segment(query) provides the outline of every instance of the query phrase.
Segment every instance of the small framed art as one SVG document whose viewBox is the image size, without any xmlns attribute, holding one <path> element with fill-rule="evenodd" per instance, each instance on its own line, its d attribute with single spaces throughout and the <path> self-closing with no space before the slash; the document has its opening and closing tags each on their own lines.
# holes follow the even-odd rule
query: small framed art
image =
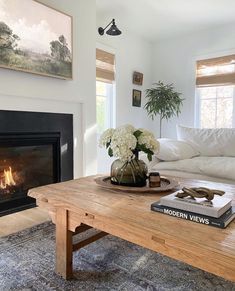
<svg viewBox="0 0 235 291">
<path fill-rule="evenodd" d="M 141 98 L 142 92 L 139 90 L 137 90 L 133 89 L 132 100 L 132 106 L 139 107 L 141 107 Z"/>
<path fill-rule="evenodd" d="M 138 85 L 142 85 L 143 83 L 143 74 L 139 72 L 134 72 L 133 75 L 133 84 Z"/>
</svg>

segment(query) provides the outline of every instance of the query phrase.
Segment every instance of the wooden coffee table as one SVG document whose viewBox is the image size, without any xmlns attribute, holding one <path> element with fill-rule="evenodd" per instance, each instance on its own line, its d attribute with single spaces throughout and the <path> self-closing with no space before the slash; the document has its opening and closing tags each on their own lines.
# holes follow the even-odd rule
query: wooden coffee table
<svg viewBox="0 0 235 291">
<path fill-rule="evenodd" d="M 52 220 L 56 225 L 56 272 L 66 279 L 71 278 L 73 273 L 72 264 L 72 253 L 84 246 L 108 234 L 113 235 L 149 249 L 186 263 L 230 280 L 235 282 L 235 222 L 233 222 L 225 229 L 221 229 L 199 224 L 154 212 L 150 211 L 150 205 L 166 193 L 154 194 L 139 194 L 127 193 L 103 189 L 95 183 L 94 176 L 79 179 L 32 189 L 29 192 L 29 196 L 36 198 L 38 206 L 49 210 Z M 233 205 L 235 205 L 235 185 L 222 184 L 209 182 L 178 178 L 182 186 L 202 186 L 226 190 L 226 196 L 233 198 Z M 90 228 L 97 228 L 99 232 L 88 238 L 73 245 L 72 239 L 74 235 L 88 230 Z"/>
</svg>

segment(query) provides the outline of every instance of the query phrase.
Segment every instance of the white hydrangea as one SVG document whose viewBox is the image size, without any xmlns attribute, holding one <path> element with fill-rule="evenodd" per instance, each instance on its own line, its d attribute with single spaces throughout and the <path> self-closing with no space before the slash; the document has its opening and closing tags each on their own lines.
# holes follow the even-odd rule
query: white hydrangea
<svg viewBox="0 0 235 291">
<path fill-rule="evenodd" d="M 133 134 L 136 129 L 131 125 L 129 124 L 127 124 L 116 128 L 115 132 L 119 132 L 119 134 L 123 134 L 121 133 L 125 134 L 126 132 L 129 133 Z"/>
<path fill-rule="evenodd" d="M 112 137 L 111 146 L 110 146 L 113 152 L 113 155 L 123 161 L 129 161 L 134 158 L 133 150 L 135 149 L 137 144 L 137 140 L 133 133 L 132 134 L 128 128 L 126 131 L 124 127 L 121 128 L 118 128 L 114 133 Z"/>
<path fill-rule="evenodd" d="M 146 147 L 147 148 L 154 152 L 156 152 L 158 151 L 160 146 L 159 142 L 155 139 L 154 134 L 149 131 L 141 128 L 138 130 L 142 132 L 142 133 L 138 138 L 138 143 L 141 145 L 145 145 Z"/>
<path fill-rule="evenodd" d="M 109 128 L 111 129 L 106 129 L 108 130 L 104 131 L 100 138 L 99 142 L 99 146 L 102 147 L 104 147 L 108 144 L 106 143 L 110 143 L 115 130 L 113 128 Z"/>
<path fill-rule="evenodd" d="M 130 161 L 135 158 L 135 153 L 134 155 L 135 150 L 140 151 L 140 146 L 142 145 L 146 146 L 142 150 L 149 155 L 149 150 L 156 152 L 159 148 L 159 144 L 152 133 L 144 129 L 135 129 L 132 125 L 126 124 L 128 125 L 121 126 L 115 129 L 111 128 L 105 131 L 101 136 L 99 143 L 101 147 L 107 147 L 109 150 L 109 155 L 116 157 L 123 161 L 123 162 Z M 138 131 L 142 131 L 140 135 Z"/>
</svg>

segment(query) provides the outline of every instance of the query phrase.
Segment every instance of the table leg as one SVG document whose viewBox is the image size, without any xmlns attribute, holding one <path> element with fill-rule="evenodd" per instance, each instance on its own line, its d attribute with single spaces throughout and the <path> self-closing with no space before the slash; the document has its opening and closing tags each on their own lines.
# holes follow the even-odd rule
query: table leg
<svg viewBox="0 0 235 291">
<path fill-rule="evenodd" d="M 58 208 L 56 212 L 56 272 L 60 275 L 65 279 L 71 279 L 73 275 L 72 262 L 73 251 L 72 240 L 72 232 L 68 230 L 68 211 L 62 208 Z"/>
</svg>

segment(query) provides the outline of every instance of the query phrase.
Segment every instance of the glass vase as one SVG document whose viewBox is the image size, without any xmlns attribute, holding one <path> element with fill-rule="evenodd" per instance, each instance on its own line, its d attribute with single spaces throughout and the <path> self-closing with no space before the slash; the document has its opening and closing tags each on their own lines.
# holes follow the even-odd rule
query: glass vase
<svg viewBox="0 0 235 291">
<path fill-rule="evenodd" d="M 125 186 L 137 187 L 141 187 L 146 186 L 147 174 L 148 171 L 147 166 L 144 162 L 145 161 L 139 160 L 136 156 L 136 158 L 128 162 L 124 162 L 119 159 L 116 160 L 112 163 L 111 168 L 111 183 L 113 184 Z"/>
</svg>

